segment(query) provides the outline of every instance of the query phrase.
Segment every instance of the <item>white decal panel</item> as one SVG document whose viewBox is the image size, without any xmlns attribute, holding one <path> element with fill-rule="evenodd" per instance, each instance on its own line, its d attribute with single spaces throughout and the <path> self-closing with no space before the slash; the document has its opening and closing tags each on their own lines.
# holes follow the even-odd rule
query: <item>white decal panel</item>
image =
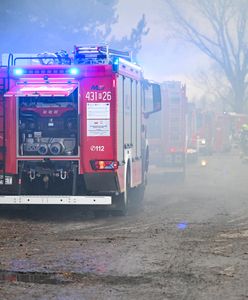
<svg viewBox="0 0 248 300">
<path fill-rule="evenodd" d="M 87 136 L 110 136 L 110 120 L 87 120 Z"/>
<path fill-rule="evenodd" d="M 110 136 L 110 103 L 87 103 L 87 136 L 91 137 L 102 136 Z"/>
<path fill-rule="evenodd" d="M 95 119 L 93 120 L 100 119 L 110 119 L 110 103 L 87 103 L 87 119 Z"/>
</svg>

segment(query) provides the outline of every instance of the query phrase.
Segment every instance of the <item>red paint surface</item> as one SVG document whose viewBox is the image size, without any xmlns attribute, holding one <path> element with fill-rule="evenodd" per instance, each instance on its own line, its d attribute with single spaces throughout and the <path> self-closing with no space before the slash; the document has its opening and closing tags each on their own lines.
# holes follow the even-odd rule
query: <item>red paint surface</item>
<svg viewBox="0 0 248 300">
<path fill-rule="evenodd" d="M 116 160 L 116 99 L 116 91 L 113 85 L 113 75 L 109 74 L 107 76 L 93 77 L 82 79 L 80 82 L 80 92 L 81 96 L 80 101 L 80 126 L 81 130 L 80 135 L 80 142 L 81 150 L 80 154 L 81 158 L 81 164 L 80 169 L 81 173 L 90 172 L 94 172 L 90 164 L 90 160 Z M 96 122 L 104 120 L 105 121 L 110 122 L 110 136 L 90 136 L 87 132 L 87 122 Z M 96 117 L 91 117 L 87 119 L 87 108 L 88 104 L 93 105 L 100 103 L 104 103 L 110 106 L 110 117 L 108 118 Z M 111 92 L 111 100 L 105 100 L 101 97 L 98 96 L 104 92 L 107 93 Z M 93 101 L 86 97 L 88 93 L 95 93 Z M 99 91 L 94 89 L 97 85 L 100 89 Z"/>
</svg>

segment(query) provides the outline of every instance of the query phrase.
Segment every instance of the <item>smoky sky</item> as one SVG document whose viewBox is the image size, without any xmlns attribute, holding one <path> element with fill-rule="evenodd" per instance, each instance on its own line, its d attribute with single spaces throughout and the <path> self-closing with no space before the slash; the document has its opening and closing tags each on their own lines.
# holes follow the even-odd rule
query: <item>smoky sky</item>
<svg viewBox="0 0 248 300">
<path fill-rule="evenodd" d="M 54 51 L 61 49 L 72 49 L 74 44 L 78 43 L 83 44 L 101 41 L 107 38 L 110 33 L 112 25 L 117 22 L 116 8 L 117 0 L 86 1 L 74 0 L 69 1 L 63 0 L 46 0 L 40 1 L 24 0 L 20 1 L 16 0 L 2 0 L 0 5 L 1 13 L 0 27 L 1 37 L 0 53 L 8 52 L 21 53 L 29 53 L 49 50 Z"/>
</svg>

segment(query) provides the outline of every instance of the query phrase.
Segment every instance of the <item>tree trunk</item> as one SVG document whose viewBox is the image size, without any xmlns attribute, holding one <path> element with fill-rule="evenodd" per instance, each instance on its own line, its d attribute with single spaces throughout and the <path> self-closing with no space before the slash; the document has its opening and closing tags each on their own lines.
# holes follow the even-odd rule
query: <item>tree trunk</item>
<svg viewBox="0 0 248 300">
<path fill-rule="evenodd" d="M 242 113 L 244 112 L 245 100 L 245 86 L 244 81 L 243 79 L 239 79 L 232 83 L 233 90 L 234 94 L 234 103 L 233 108 L 234 106 L 234 111 L 237 113 Z"/>
</svg>

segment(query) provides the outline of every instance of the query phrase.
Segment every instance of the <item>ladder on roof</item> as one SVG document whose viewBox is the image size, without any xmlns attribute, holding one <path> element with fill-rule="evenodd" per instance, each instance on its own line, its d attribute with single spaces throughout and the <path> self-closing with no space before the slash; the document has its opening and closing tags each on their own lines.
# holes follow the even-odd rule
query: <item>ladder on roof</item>
<svg viewBox="0 0 248 300">
<path fill-rule="evenodd" d="M 98 64 L 111 63 L 115 57 L 124 58 L 125 60 L 132 61 L 132 52 L 130 51 L 124 51 L 112 49 L 109 48 L 108 45 L 86 45 L 84 46 L 75 46 L 74 49 L 74 59 L 76 64 Z"/>
</svg>

